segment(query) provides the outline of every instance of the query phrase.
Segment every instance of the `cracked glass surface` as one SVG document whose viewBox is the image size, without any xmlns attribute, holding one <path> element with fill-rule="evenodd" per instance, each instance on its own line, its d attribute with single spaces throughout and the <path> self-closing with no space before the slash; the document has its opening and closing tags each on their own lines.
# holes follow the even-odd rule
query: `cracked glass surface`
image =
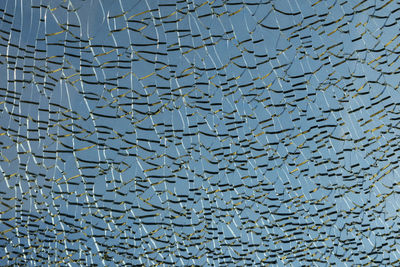
<svg viewBox="0 0 400 267">
<path fill-rule="evenodd" d="M 399 32 L 400 4 L 395 1 L 354 0 L 344 1 L 267 1 L 263 0 L 225 1 L 116 1 L 94 0 L 87 1 L 3 0 L 0 6 L 0 265 L 199 265 L 262 266 L 339 265 L 399 265 L 399 258 L 399 143 Z"/>
</svg>

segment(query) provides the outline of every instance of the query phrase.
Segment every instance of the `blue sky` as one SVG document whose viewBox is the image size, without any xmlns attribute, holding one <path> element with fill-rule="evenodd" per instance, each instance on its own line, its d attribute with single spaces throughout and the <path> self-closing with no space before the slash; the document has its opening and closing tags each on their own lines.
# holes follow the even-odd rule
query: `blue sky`
<svg viewBox="0 0 400 267">
<path fill-rule="evenodd" d="M 397 162 L 398 78 L 397 3 L 378 1 L 246 1 L 242 2 L 226 1 L 29 1 L 7 0 L 0 3 L 0 99 L 1 190 L 0 264 L 87 264 L 116 265 L 132 264 L 219 265 L 310 265 L 396 264 L 399 254 L 396 238 L 398 231 L 398 166 Z"/>
</svg>

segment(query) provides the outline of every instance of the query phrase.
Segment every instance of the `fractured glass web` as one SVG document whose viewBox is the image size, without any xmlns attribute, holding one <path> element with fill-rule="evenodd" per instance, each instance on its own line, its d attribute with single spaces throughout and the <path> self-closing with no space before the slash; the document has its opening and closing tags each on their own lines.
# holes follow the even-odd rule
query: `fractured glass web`
<svg viewBox="0 0 400 267">
<path fill-rule="evenodd" d="M 87 265 L 281 265 L 398 265 L 400 257 L 398 240 L 399 232 L 399 108 L 400 4 L 396 1 L 351 0 L 347 1 L 268 1 L 264 0 L 200 1 L 85 1 L 5 0 L 0 2 L 0 172 L 0 265 L 78 264 Z"/>
</svg>

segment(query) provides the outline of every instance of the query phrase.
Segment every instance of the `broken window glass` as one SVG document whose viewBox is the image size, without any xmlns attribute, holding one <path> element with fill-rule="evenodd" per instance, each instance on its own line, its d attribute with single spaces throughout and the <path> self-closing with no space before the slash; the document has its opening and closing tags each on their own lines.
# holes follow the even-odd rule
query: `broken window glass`
<svg viewBox="0 0 400 267">
<path fill-rule="evenodd" d="M 20 0 L 0 1 L 0 265 L 233 265 L 376 265 L 399 265 L 399 198 L 399 92 L 399 4 L 395 1 L 240 0 L 190 1 Z"/>
</svg>

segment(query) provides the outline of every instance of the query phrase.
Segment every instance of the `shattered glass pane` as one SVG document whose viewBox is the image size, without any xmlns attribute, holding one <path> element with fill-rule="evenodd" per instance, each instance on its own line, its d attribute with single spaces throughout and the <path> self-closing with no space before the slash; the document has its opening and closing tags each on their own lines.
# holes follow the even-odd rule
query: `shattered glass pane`
<svg viewBox="0 0 400 267">
<path fill-rule="evenodd" d="M 399 76 L 400 70 L 399 3 L 391 0 L 320 1 L 312 0 L 153 1 L 57 0 L 3 0 L 0 4 L 0 265 L 232 265 L 280 265 L 399 265 L 399 172 Z"/>
</svg>

